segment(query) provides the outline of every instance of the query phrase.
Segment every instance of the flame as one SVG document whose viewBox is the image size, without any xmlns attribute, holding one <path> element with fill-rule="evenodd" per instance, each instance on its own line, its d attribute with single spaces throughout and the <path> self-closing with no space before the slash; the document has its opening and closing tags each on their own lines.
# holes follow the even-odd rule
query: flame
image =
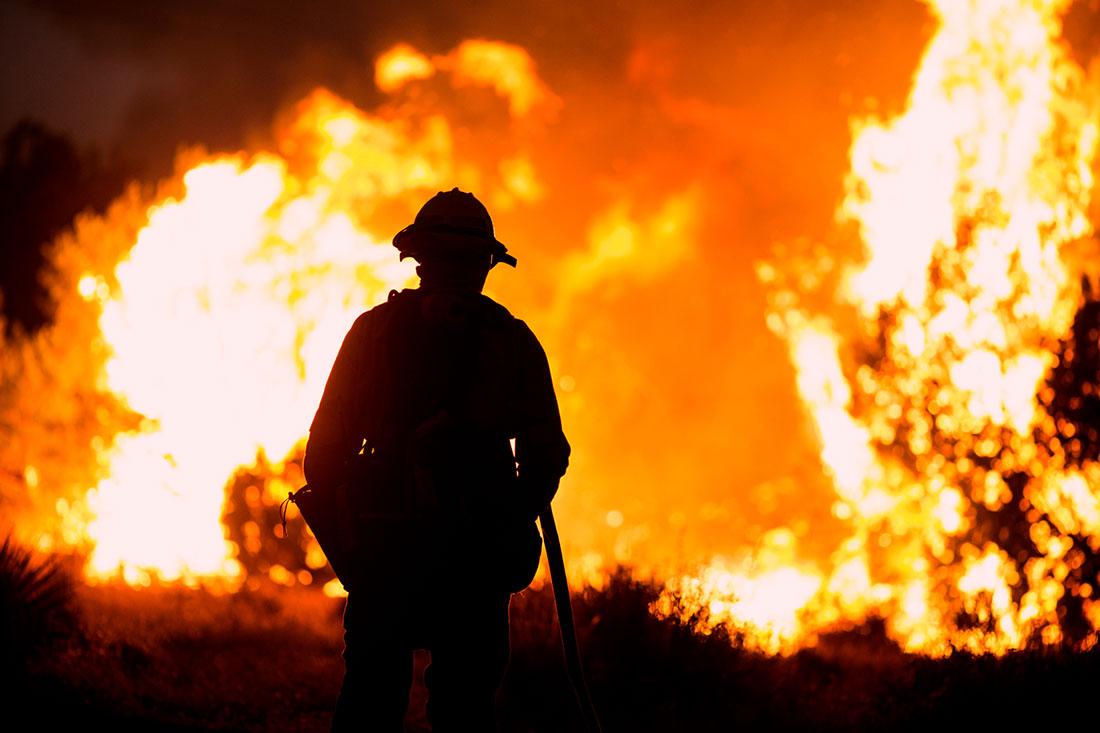
<svg viewBox="0 0 1100 733">
<path fill-rule="evenodd" d="M 75 529 L 67 544 L 86 539 L 91 547 L 86 573 L 92 579 L 120 576 L 132 584 L 179 580 L 192 585 L 215 577 L 231 588 L 244 579 L 238 553 L 259 548 L 261 529 L 254 521 L 244 524 L 244 548 L 229 539 L 220 521 L 226 509 L 225 483 L 243 466 L 271 457 L 270 474 L 280 476 L 299 452 L 330 367 L 346 329 L 365 306 L 414 281 L 412 260 L 399 264 L 387 237 L 370 234 L 363 225 L 377 205 L 390 198 L 404 203 L 405 214 L 456 174 L 451 127 L 440 117 L 429 118 L 420 131 L 410 130 L 403 119 L 369 115 L 322 89 L 300 102 L 293 119 L 278 132 L 278 153 L 213 157 L 183 168 L 170 194 L 139 208 L 140 224 L 113 271 L 83 272 L 75 280 L 76 295 L 99 310 L 96 343 L 104 346 L 96 388 L 115 397 L 121 409 L 138 417 L 134 429 L 120 431 L 109 441 L 94 439 L 98 479 L 79 500 L 59 500 L 56 510 Z M 509 45 L 471 40 L 434 63 L 452 73 L 454 85 L 487 85 L 503 95 L 518 116 L 550 99 L 525 51 Z M 409 46 L 398 46 L 378 60 L 379 86 L 391 90 L 435 73 L 436 66 Z M 538 179 L 521 149 L 502 162 L 503 188 L 528 201 L 540 197 Z M 276 583 L 312 582 L 312 574 L 272 562 L 265 572 Z M 79 230 L 68 251 L 97 250 L 105 234 L 100 226 Z M 314 568 L 326 564 L 315 541 L 306 548 L 306 564 Z M 26 466 L 26 484 L 38 484 L 36 468 Z M 281 498 L 291 486 L 266 491 Z"/>
<path fill-rule="evenodd" d="M 376 64 L 375 82 L 380 90 L 391 93 L 416 80 L 430 79 L 438 71 L 450 72 L 456 86 L 490 86 L 502 97 L 508 100 L 510 111 L 514 117 L 523 117 L 540 108 L 557 109 L 561 102 L 538 77 L 533 60 L 524 48 L 515 45 L 483 40 L 466 40 L 448 54 L 428 57 L 407 44 L 399 44 L 381 56 Z"/>
<path fill-rule="evenodd" d="M 699 630 L 705 632 L 719 625 L 736 627 L 756 647 L 770 653 L 776 653 L 792 644 L 802 633 L 797 613 L 821 590 L 822 579 L 817 572 L 795 566 L 793 554 L 795 539 L 789 528 L 777 528 L 766 535 L 761 547 L 751 555 L 731 565 L 719 559 L 698 576 L 687 575 L 670 579 L 665 591 L 655 604 L 655 612 L 665 616 L 675 615 L 694 622 Z"/>
<path fill-rule="evenodd" d="M 653 612 L 679 618 L 703 634 L 721 628 L 750 648 L 782 654 L 814 643 L 824 633 L 882 618 L 888 634 L 906 651 L 940 656 L 959 649 L 1000 654 L 1032 643 L 1096 645 L 1100 608 L 1087 560 L 1100 552 L 1100 464 L 1079 449 L 1081 425 L 1057 407 L 1058 371 L 1074 364 L 1075 318 L 1084 306 L 1082 251 L 1095 249 L 1088 212 L 1098 132 L 1096 92 L 1057 41 L 1067 0 L 927 1 L 940 25 L 919 66 L 906 111 L 896 118 L 856 120 L 838 223 L 853 245 L 757 266 L 769 294 L 767 326 L 785 345 L 820 464 L 807 472 L 805 493 L 825 484 L 832 490 L 816 523 L 784 517 L 745 546 L 689 572 L 645 543 L 687 530 L 688 512 L 677 504 L 660 527 L 644 505 L 664 497 L 571 492 L 568 483 L 598 475 L 583 440 L 562 493 L 573 498 L 575 545 L 573 580 L 600 583 L 614 562 L 666 580 Z M 280 585 L 315 584 L 338 596 L 319 546 L 306 534 L 299 562 L 266 554 L 268 538 L 283 536 L 269 515 L 288 489 L 299 487 L 302 440 L 342 335 L 358 313 L 411 281 L 412 265 L 397 263 L 388 239 L 434 191 L 455 186 L 479 192 L 495 215 L 537 211 L 557 181 L 533 142 L 565 103 L 540 77 L 528 51 L 511 44 L 469 39 L 443 55 L 400 44 L 378 58 L 374 79 L 390 101 L 369 113 L 322 89 L 310 94 L 282 119 L 271 151 L 232 155 L 183 154 L 177 175 L 154 191 L 134 187 L 102 217 L 85 217 L 50 250 L 58 293 L 57 328 L 0 353 L 4 383 L 18 383 L 14 423 L 33 431 L 31 400 L 67 417 L 69 457 L 52 448 L 27 449 L 10 480 L 47 504 L 58 525 L 38 546 L 85 549 L 90 580 L 221 582 L 231 589 L 259 574 Z M 524 285 L 551 357 L 571 350 L 596 356 L 589 371 L 556 372 L 563 413 L 632 427 L 641 395 L 661 389 L 601 342 L 620 329 L 643 341 L 650 335 L 624 288 L 665 288 L 665 275 L 695 261 L 711 196 L 704 184 L 678 178 L 656 194 L 618 195 L 631 184 L 603 181 L 591 189 L 616 191 L 586 216 L 569 212 L 580 246 L 530 254 L 555 281 Z M 705 521 L 727 521 L 737 506 L 710 500 L 697 509 Z M 774 503 L 797 478 L 757 486 L 759 504 Z M 559 224 L 545 214 L 525 235 L 534 240 Z M 702 104 L 667 102 L 696 116 L 720 113 Z M 580 312 L 599 297 L 618 311 Z M 243 507 L 247 516 L 232 534 L 227 517 Z M 1070 603 L 1084 632 L 1065 620 Z M 52 445 L 33 435 L 25 446 Z M 50 489 L 76 487 L 57 499 Z"/>
<path fill-rule="evenodd" d="M 430 59 L 408 44 L 398 44 L 380 57 L 376 63 L 375 84 L 382 92 L 393 93 L 412 80 L 425 79 L 429 78 L 435 74 L 436 68 Z"/>
<path fill-rule="evenodd" d="M 755 590 L 712 568 L 670 587 L 655 610 L 698 620 L 705 631 L 720 626 L 743 633 L 766 618 L 769 634 L 749 639 L 768 651 L 788 651 L 812 642 L 821 630 L 854 625 L 874 615 L 885 619 L 888 633 L 906 650 L 940 656 L 956 649 L 998 653 L 1022 647 L 1035 637 L 1050 645 L 1063 640 L 1059 606 L 1071 568 L 1068 553 L 1083 540 L 1096 549 L 1100 466 L 1090 461 L 1073 468 L 1039 396 L 1081 302 L 1080 271 L 1068 255 L 1068 246 L 1093 234 L 1087 215 L 1097 134 L 1095 94 L 1055 40 L 1067 2 L 1005 0 L 959 3 L 943 0 L 929 3 L 941 24 L 921 63 L 905 113 L 890 121 L 866 120 L 855 124 L 850 173 L 837 219 L 857 225 L 863 259 L 838 271 L 821 259 L 788 277 L 771 264 L 759 267 L 760 278 L 773 288 L 769 326 L 788 343 L 797 383 L 837 497 L 833 513 L 849 530 L 828 563 L 805 567 L 771 598 L 785 613 L 771 618 L 724 612 L 740 602 L 753 604 Z M 989 538 L 989 514 L 1027 511 L 1034 551 L 1005 549 L 1009 530 Z M 832 283 L 823 312 L 813 313 L 800 303 L 816 298 L 810 283 Z M 1086 608 L 1091 631 L 1078 641 L 1085 647 L 1097 643 L 1097 614 Z M 673 596 L 687 592 L 687 605 L 674 609 Z M 767 571 L 771 576 L 793 568 L 784 563 Z M 783 604 L 804 595 L 796 609 Z"/>
<path fill-rule="evenodd" d="M 95 517 L 87 527 L 96 544 L 90 563 L 94 573 L 107 574 L 121 566 L 130 575 L 153 567 L 165 579 L 211 574 L 239 575 L 220 525 L 225 481 L 239 465 L 251 463 L 257 454 L 285 457 L 303 437 L 346 325 L 361 311 L 359 306 L 410 280 L 411 267 L 392 264 L 388 245 L 361 233 L 329 185 L 334 151 L 346 154 L 364 129 L 351 110 L 321 125 L 333 141 L 317 162 L 322 178 L 304 182 L 289 174 L 285 162 L 266 156 L 201 164 L 183 175 L 184 195 L 154 207 L 128 256 L 115 270 L 116 290 L 102 303 L 101 330 L 113 353 L 105 366 L 107 387 L 147 419 L 141 433 L 120 436 L 101 456 L 108 477 L 88 494 L 88 507 Z M 413 186 L 422 176 L 414 162 L 395 159 L 386 185 Z M 136 525 L 134 515 L 157 520 Z"/>
</svg>

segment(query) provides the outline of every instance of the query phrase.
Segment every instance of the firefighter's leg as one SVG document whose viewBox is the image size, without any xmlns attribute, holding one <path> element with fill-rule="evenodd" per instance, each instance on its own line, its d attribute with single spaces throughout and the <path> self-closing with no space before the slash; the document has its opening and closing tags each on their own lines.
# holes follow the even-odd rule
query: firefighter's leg
<svg viewBox="0 0 1100 733">
<path fill-rule="evenodd" d="M 345 674 L 332 725 L 334 731 L 356 730 L 385 731 L 402 731 L 404 718 L 408 705 L 413 672 L 413 652 L 403 625 L 379 600 L 350 593 L 344 613 L 345 641 L 344 659 Z"/>
<path fill-rule="evenodd" d="M 431 662 L 425 674 L 429 695 L 427 713 L 434 730 L 440 733 L 451 731 L 491 731 L 495 729 L 495 693 L 505 673 L 509 657 L 508 595 L 496 593 L 487 598 L 471 599 L 451 599 L 448 608 L 452 615 L 438 617 L 431 650 Z"/>
</svg>

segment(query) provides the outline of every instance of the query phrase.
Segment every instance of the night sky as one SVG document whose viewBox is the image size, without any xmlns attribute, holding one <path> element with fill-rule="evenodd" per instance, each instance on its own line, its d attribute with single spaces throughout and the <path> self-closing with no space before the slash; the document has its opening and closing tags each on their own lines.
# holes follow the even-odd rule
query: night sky
<svg viewBox="0 0 1100 733">
<path fill-rule="evenodd" d="M 0 130 L 29 115 L 79 141 L 148 158 L 159 172 L 179 144 L 201 142 L 213 148 L 233 148 L 267 129 L 276 110 L 321 84 L 367 108 L 379 100 L 372 82 L 372 60 L 399 40 L 431 52 L 445 52 L 464 38 L 477 37 L 517 43 L 530 50 L 550 88 L 560 90 L 594 82 L 611 85 L 624 95 L 632 94 L 627 77 L 631 56 L 645 46 L 661 54 L 661 66 L 651 82 L 713 98 L 752 91 L 751 69 L 764 62 L 773 69 L 773 83 L 788 83 L 793 76 L 819 77 L 822 57 L 827 55 L 836 84 L 850 84 L 849 98 L 883 90 L 853 85 L 883 52 L 882 38 L 893 40 L 891 54 L 912 62 L 932 24 L 925 8 L 911 0 L 870 1 L 810 0 L 778 3 L 697 3 L 687 17 L 674 4 L 584 3 L 366 3 L 347 1 L 307 3 L 245 1 L 160 3 L 35 1 L 4 0 L 0 5 Z"/>
</svg>

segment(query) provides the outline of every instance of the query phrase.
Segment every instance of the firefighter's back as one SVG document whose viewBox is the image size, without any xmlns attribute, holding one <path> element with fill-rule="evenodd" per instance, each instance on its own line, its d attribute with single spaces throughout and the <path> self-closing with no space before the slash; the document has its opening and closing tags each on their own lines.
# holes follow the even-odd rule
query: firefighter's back
<svg viewBox="0 0 1100 733">
<path fill-rule="evenodd" d="M 490 269 L 497 263 L 516 264 L 496 237 L 487 211 L 473 196 L 456 190 L 436 195 L 392 241 L 401 254 L 417 259 L 421 287 L 392 294 L 388 301 L 363 314 L 351 328 L 336 359 L 310 431 L 304 469 L 311 486 L 345 485 L 358 529 L 357 572 L 345 583 L 349 592 L 345 614 L 345 677 L 333 726 L 400 730 L 412 675 L 412 649 L 430 649 L 428 716 L 436 730 L 490 730 L 493 726 L 493 698 L 508 662 L 508 606 L 510 594 L 527 587 L 537 568 L 542 544 L 534 519 L 551 500 L 568 461 L 569 447 L 563 434 L 545 353 L 528 327 L 480 292 Z"/>
</svg>

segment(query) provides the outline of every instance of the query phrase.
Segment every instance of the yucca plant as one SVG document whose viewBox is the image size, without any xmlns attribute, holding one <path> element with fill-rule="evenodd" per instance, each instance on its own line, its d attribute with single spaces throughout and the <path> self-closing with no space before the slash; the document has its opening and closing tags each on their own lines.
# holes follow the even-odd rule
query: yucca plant
<svg viewBox="0 0 1100 733">
<path fill-rule="evenodd" d="M 33 655 L 54 640 L 69 633 L 73 628 L 74 617 L 72 603 L 74 587 L 72 578 L 57 555 L 43 556 L 18 544 L 8 535 L 0 546 L 0 679 L 18 677 L 26 668 Z"/>
</svg>

